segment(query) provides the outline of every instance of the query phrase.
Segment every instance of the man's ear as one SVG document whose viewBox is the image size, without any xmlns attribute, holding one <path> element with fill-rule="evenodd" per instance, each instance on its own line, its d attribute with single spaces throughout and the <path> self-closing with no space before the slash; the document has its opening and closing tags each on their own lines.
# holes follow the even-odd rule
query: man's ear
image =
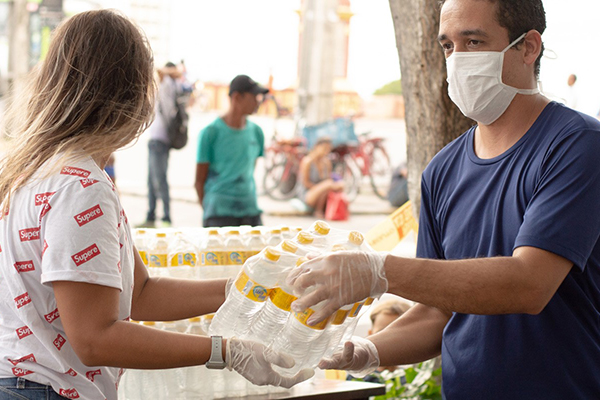
<svg viewBox="0 0 600 400">
<path fill-rule="evenodd" d="M 524 40 L 525 51 L 524 56 L 524 60 L 525 64 L 529 65 L 533 65 L 539 56 L 542 50 L 542 43 L 541 34 L 536 30 L 530 30 L 527 34 Z"/>
</svg>

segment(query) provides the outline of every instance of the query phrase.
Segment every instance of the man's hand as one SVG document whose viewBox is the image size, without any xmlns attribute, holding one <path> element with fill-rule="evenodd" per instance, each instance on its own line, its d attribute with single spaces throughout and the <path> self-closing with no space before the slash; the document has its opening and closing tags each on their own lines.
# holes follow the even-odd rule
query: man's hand
<svg viewBox="0 0 600 400">
<path fill-rule="evenodd" d="M 373 372 L 379 367 L 380 363 L 378 352 L 374 344 L 369 340 L 358 337 L 353 337 L 351 341 L 347 341 L 342 348 L 338 348 L 334 353 L 330 359 L 324 359 L 319 363 L 318 367 L 322 369 L 331 369 L 346 370 L 353 376 L 361 378 Z"/>
<path fill-rule="evenodd" d="M 286 388 L 290 388 L 298 383 L 308 379 L 314 375 L 314 371 L 310 369 L 306 369 L 299 371 L 294 377 L 284 377 L 273 370 L 272 366 L 276 365 L 283 368 L 292 368 L 295 364 L 293 358 L 287 355 L 282 355 L 275 352 L 263 345 L 257 342 L 246 340 L 242 340 L 235 338 L 227 339 L 226 352 L 226 362 L 227 366 L 230 370 L 234 370 L 254 384 L 259 385 L 267 385 L 280 386 Z"/>
<path fill-rule="evenodd" d="M 288 285 L 293 286 L 294 294 L 299 298 L 292 305 L 292 309 L 297 312 L 302 311 L 324 301 L 323 306 L 309 318 L 308 323 L 313 325 L 323 320 L 343 306 L 361 301 L 368 297 L 378 297 L 387 291 L 388 283 L 385 275 L 384 264 L 387 253 L 380 253 L 349 251 L 342 251 L 315 258 L 292 270 L 287 280 Z"/>
</svg>

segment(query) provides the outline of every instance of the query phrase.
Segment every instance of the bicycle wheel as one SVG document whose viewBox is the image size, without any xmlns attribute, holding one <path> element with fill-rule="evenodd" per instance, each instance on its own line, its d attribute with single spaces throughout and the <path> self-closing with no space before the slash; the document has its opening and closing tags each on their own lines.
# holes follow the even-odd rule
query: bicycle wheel
<svg viewBox="0 0 600 400">
<path fill-rule="evenodd" d="M 296 186 L 298 182 L 296 168 L 292 162 L 285 161 L 274 165 L 266 171 L 263 180 L 263 187 L 266 194 L 274 200 L 287 200 L 293 198 L 296 194 Z"/>
<path fill-rule="evenodd" d="M 333 160 L 333 172 L 340 176 L 344 184 L 344 192 L 348 201 L 351 202 L 355 200 L 359 192 L 360 176 L 360 172 L 354 161 L 350 155 L 347 154 L 342 157 Z"/>
<path fill-rule="evenodd" d="M 392 175 L 392 169 L 388 154 L 384 148 L 377 144 L 374 147 L 370 155 L 370 165 L 369 169 L 371 186 L 375 194 L 382 199 L 387 200 L 387 196 L 389 191 Z"/>
</svg>

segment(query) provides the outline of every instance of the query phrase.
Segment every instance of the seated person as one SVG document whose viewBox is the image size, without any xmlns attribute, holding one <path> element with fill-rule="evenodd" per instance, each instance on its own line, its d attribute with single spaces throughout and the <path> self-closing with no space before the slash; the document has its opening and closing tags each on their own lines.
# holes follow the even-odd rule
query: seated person
<svg viewBox="0 0 600 400">
<path fill-rule="evenodd" d="M 298 197 L 308 206 L 314 210 L 314 215 L 318 218 L 324 218 L 325 210 L 328 194 L 332 191 L 343 191 L 343 182 L 337 182 L 331 179 L 332 164 L 328 157 L 332 147 L 331 139 L 327 137 L 321 137 L 307 155 L 302 159 L 299 170 L 300 183 Z"/>
</svg>

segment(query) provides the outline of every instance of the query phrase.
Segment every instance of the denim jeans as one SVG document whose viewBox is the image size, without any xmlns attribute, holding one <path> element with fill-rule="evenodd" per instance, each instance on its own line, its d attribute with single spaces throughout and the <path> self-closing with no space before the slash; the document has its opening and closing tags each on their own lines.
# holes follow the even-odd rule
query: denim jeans
<svg viewBox="0 0 600 400">
<path fill-rule="evenodd" d="M 155 221 L 156 217 L 156 211 L 157 193 L 163 205 L 163 221 L 171 222 L 170 215 L 170 203 L 169 188 L 167 180 L 167 176 L 168 162 L 170 146 L 163 142 L 156 140 L 150 140 L 148 143 L 149 154 L 148 175 L 148 203 L 149 207 L 146 221 Z"/>
<path fill-rule="evenodd" d="M 16 378 L 0 378 L 0 400 L 55 400 L 66 399 L 66 397 L 61 396 L 54 391 L 51 386 L 44 385 L 29 381 L 21 377 Z"/>
<path fill-rule="evenodd" d="M 252 226 L 258 226 L 262 225 L 261 214 L 255 216 L 237 217 L 218 216 L 212 217 L 207 218 L 203 220 L 203 227 L 214 227 L 237 226 L 247 225 Z"/>
</svg>

